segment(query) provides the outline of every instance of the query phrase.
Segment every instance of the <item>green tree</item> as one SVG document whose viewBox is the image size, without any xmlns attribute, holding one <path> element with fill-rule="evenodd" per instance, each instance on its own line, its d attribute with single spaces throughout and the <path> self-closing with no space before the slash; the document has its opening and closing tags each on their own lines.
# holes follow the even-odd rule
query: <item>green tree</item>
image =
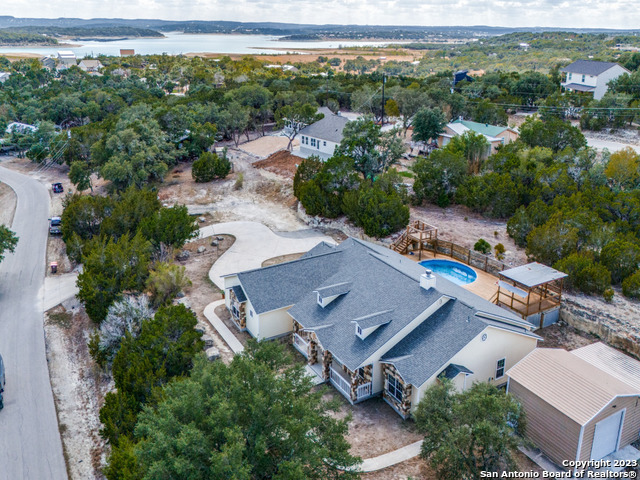
<svg viewBox="0 0 640 480">
<path fill-rule="evenodd" d="M 412 138 L 414 141 L 427 142 L 435 139 L 443 132 L 446 125 L 446 119 L 444 114 L 440 108 L 430 108 L 422 107 L 415 115 L 412 122 L 413 128 Z"/>
<path fill-rule="evenodd" d="M 622 290 L 624 295 L 630 298 L 640 299 L 640 270 L 637 271 L 625 279 L 622 283 Z"/>
<path fill-rule="evenodd" d="M 637 186 L 640 175 L 640 155 L 630 147 L 629 147 L 613 153 L 610 157 L 604 172 L 607 178 L 618 188 L 632 188 Z"/>
<path fill-rule="evenodd" d="M 418 429 L 426 435 L 422 446 L 421 455 L 436 472 L 437 478 L 451 480 L 481 478 L 482 471 L 497 472 L 514 470 L 516 465 L 512 453 L 521 443 L 520 437 L 514 434 L 524 434 L 524 413 L 521 406 L 513 397 L 487 383 L 475 383 L 472 387 L 461 393 L 456 393 L 451 382 L 446 379 L 435 384 L 428 389 L 418 405 L 415 417 Z"/>
<path fill-rule="evenodd" d="M 600 262 L 608 269 L 611 274 L 611 279 L 614 283 L 619 284 L 626 278 L 635 272 L 640 266 L 640 248 L 637 244 L 621 239 L 617 239 L 612 242 L 607 244 L 602 250 L 600 254 Z"/>
<path fill-rule="evenodd" d="M 554 152 L 560 152 L 568 147 L 576 151 L 586 146 L 587 142 L 584 136 L 579 129 L 571 125 L 570 123 L 554 117 L 544 122 L 534 116 L 527 119 L 520 129 L 520 140 L 524 143 L 532 147 L 540 146 L 549 148 Z"/>
<path fill-rule="evenodd" d="M 89 166 L 86 162 L 82 161 L 73 161 L 70 166 L 69 174 L 68 175 L 70 180 L 76 187 L 78 191 L 83 191 L 92 188 L 91 175 L 91 170 Z"/>
<path fill-rule="evenodd" d="M 490 148 L 490 144 L 484 135 L 470 130 L 461 135 L 454 136 L 446 147 L 449 150 L 463 155 L 467 159 L 468 167 L 469 174 L 475 174 L 479 173 L 482 167 L 482 162 L 489 156 Z"/>
<path fill-rule="evenodd" d="M 202 334 L 194 329 L 197 323 L 197 319 L 194 313 L 183 305 L 161 307 L 153 318 L 142 322 L 139 335 L 135 337 L 127 332 L 113 361 L 112 370 L 116 391 L 106 394 L 104 406 L 100 409 L 100 419 L 104 426 L 100 434 L 116 448 L 124 437 L 132 438 L 138 414 L 146 404 L 158 401 L 157 390 L 174 377 L 186 376 L 192 367 L 196 354 L 200 352 L 204 345 L 201 339 Z"/>
<path fill-rule="evenodd" d="M 474 245 L 474 250 L 486 255 L 487 254 L 491 251 L 491 247 L 489 243 L 485 240 L 481 238 Z"/>
<path fill-rule="evenodd" d="M 359 473 L 341 470 L 355 466 L 358 460 L 349 454 L 349 445 L 345 438 L 348 426 L 346 420 L 338 420 L 331 416 L 338 404 L 323 401 L 323 391 L 313 391 L 311 383 L 299 365 L 291 366 L 291 358 L 279 344 L 270 342 L 251 342 L 243 353 L 235 356 L 230 365 L 220 362 L 206 362 L 202 357 L 197 360 L 189 378 L 166 386 L 162 402 L 155 408 L 147 407 L 141 415 L 135 432 L 140 441 L 135 450 L 143 479 L 167 478 L 214 479 L 223 478 L 246 479 L 318 479 L 359 478 Z"/>
<path fill-rule="evenodd" d="M 373 179 L 376 175 L 384 172 L 399 160 L 405 148 L 395 129 L 385 132 L 381 132 L 381 127 L 377 125 L 367 116 L 347 123 L 343 131 L 343 139 L 335 152 L 334 156 L 345 156 L 353 159 L 353 167 L 366 178 Z"/>
<path fill-rule="evenodd" d="M 527 255 L 542 263 L 550 265 L 576 251 L 578 246 L 578 229 L 564 221 L 560 214 L 554 214 L 547 222 L 540 226 L 533 229 L 527 236 L 527 247 L 526 251 Z"/>
<path fill-rule="evenodd" d="M 611 275 L 605 266 L 598 262 L 595 262 L 592 255 L 585 253 L 572 253 L 554 264 L 554 268 L 568 274 L 567 285 L 569 288 L 589 294 L 604 294 L 611 284 Z"/>
<path fill-rule="evenodd" d="M 123 291 L 143 292 L 148 274 L 149 257 L 151 249 L 149 243 L 140 233 L 131 239 L 128 234 L 121 236 L 117 241 L 100 239 L 96 239 L 88 252 L 83 255 L 83 272 L 79 274 L 77 283 L 79 290 L 77 296 L 83 303 L 90 318 L 96 323 L 101 323 L 112 303 L 120 298 Z"/>
<path fill-rule="evenodd" d="M 15 233 L 3 225 L 0 225 L 0 262 L 3 260 L 6 252 L 14 252 L 16 246 L 19 240 Z"/>
<path fill-rule="evenodd" d="M 195 181 L 201 183 L 209 182 L 217 178 L 225 178 L 230 173 L 231 165 L 226 155 L 226 151 L 221 157 L 214 153 L 206 152 L 200 156 L 198 160 L 194 161 L 192 167 L 192 176 Z"/>
<path fill-rule="evenodd" d="M 409 222 L 409 208 L 403 204 L 401 197 L 396 191 L 386 191 L 376 185 L 372 187 L 365 183 L 359 189 L 346 192 L 343 201 L 343 210 L 347 217 L 357 225 L 362 227 L 366 235 L 378 238 L 385 237 L 407 226 Z"/>
<path fill-rule="evenodd" d="M 444 149 L 433 150 L 428 157 L 421 157 L 417 159 L 412 168 L 415 174 L 415 180 L 413 189 L 418 202 L 428 201 L 443 207 L 448 206 L 455 194 L 458 187 L 465 178 L 467 170 L 467 160 L 460 154 Z"/>
<path fill-rule="evenodd" d="M 147 239 L 153 244 L 156 249 L 162 244 L 176 248 L 180 248 L 189 240 L 198 236 L 198 226 L 193 216 L 189 215 L 187 207 L 183 205 L 175 205 L 171 207 L 164 207 L 140 221 L 140 230 Z"/>
</svg>

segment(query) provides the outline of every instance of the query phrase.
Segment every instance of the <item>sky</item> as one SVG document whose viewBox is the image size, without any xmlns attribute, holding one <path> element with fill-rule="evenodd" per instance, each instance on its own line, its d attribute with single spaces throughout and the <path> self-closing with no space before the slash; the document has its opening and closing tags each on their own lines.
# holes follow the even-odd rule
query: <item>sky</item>
<svg viewBox="0 0 640 480">
<path fill-rule="evenodd" d="M 640 29 L 640 11 L 637 0 L 75 0 L 0 0 L 0 15 L 47 18 L 69 17 L 84 18 L 151 18 L 173 20 L 209 20 L 264 21 L 323 24 L 327 23 L 344 24 L 423 25 L 482 25 L 516 27 L 550 27 L 629 28 Z"/>
</svg>

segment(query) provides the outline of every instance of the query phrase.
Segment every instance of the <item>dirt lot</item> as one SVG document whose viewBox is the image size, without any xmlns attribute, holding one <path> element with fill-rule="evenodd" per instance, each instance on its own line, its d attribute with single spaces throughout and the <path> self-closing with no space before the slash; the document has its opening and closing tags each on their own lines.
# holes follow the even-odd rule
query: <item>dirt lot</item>
<svg viewBox="0 0 640 480">
<path fill-rule="evenodd" d="M 292 154 L 286 150 L 282 150 L 271 155 L 267 158 L 253 163 L 253 167 L 267 170 L 289 179 L 293 179 L 295 175 L 298 165 L 305 159 Z"/>
<path fill-rule="evenodd" d="M 572 350 L 600 341 L 597 337 L 580 331 L 562 322 L 559 322 L 543 329 L 536 330 L 536 334 L 540 335 L 544 340 L 538 345 L 542 348 L 563 348 L 568 350 Z"/>
<path fill-rule="evenodd" d="M 263 158 L 273 154 L 274 153 L 286 149 L 289 143 L 289 138 L 282 136 L 264 136 L 255 140 L 245 143 L 240 146 L 241 150 L 250 154 Z M 292 144 L 293 148 L 299 146 L 299 140 L 295 139 Z"/>
<path fill-rule="evenodd" d="M 233 357 L 233 353 L 217 332 L 210 324 L 204 316 L 204 308 L 210 303 L 222 298 L 222 294 L 209 278 L 208 274 L 211 267 L 215 262 L 235 241 L 234 237 L 227 235 L 216 237 L 223 240 L 215 240 L 219 243 L 217 248 L 211 245 L 213 237 L 204 238 L 187 244 L 183 249 L 190 252 L 189 259 L 175 262 L 184 266 L 192 285 L 185 290 L 185 297 L 179 300 L 191 308 L 197 315 L 200 326 L 204 328 L 207 335 L 212 337 L 215 345 L 220 351 L 222 360 L 229 363 Z M 207 250 L 198 254 L 199 247 L 203 247 Z"/>
<path fill-rule="evenodd" d="M 100 471 L 105 461 L 105 443 L 99 434 L 100 427 L 99 410 L 104 401 L 104 396 L 113 386 L 109 379 L 93 361 L 88 350 L 87 344 L 94 325 L 74 298 L 62 306 L 58 306 L 46 313 L 44 326 L 47 356 L 52 386 L 66 461 L 72 479 L 104 479 Z"/>
<path fill-rule="evenodd" d="M 472 249 L 475 243 L 481 238 L 489 242 L 493 248 L 496 244 L 501 243 L 505 246 L 506 250 L 504 262 L 508 264 L 519 265 L 527 262 L 524 250 L 518 248 L 512 239 L 507 234 L 505 221 L 487 219 L 463 206 L 451 206 L 444 209 L 434 205 L 411 207 L 411 218 L 419 219 L 438 228 L 438 239 L 454 242 L 464 247 Z"/>
<path fill-rule="evenodd" d="M 9 227 L 11 226 L 15 212 L 17 201 L 17 197 L 13 189 L 4 183 L 0 183 L 0 224 Z"/>
</svg>

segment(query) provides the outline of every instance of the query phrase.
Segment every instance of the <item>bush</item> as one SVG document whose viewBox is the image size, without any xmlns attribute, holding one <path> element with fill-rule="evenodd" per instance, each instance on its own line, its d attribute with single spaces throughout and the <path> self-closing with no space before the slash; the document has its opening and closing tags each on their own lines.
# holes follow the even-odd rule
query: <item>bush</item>
<svg viewBox="0 0 640 480">
<path fill-rule="evenodd" d="M 623 240 L 618 239 L 606 245 L 602 250 L 600 256 L 601 263 L 606 266 L 611 273 L 612 281 L 618 284 L 635 272 L 640 264 L 640 247 L 633 243 Z"/>
<path fill-rule="evenodd" d="M 487 254 L 491 251 L 491 247 L 489 243 L 485 240 L 484 239 L 480 239 L 475 243 L 474 248 L 474 250 L 486 255 Z"/>
<path fill-rule="evenodd" d="M 613 299 L 615 294 L 614 290 L 612 288 L 608 288 L 604 291 L 603 296 L 606 302 L 610 303 Z"/>
<path fill-rule="evenodd" d="M 229 173 L 231 169 L 231 165 L 226 156 L 226 151 L 221 158 L 217 154 L 209 152 L 204 152 L 198 159 L 193 162 L 192 169 L 192 176 L 195 181 L 201 183 L 212 181 L 213 179 L 220 178 L 225 178 Z"/>
<path fill-rule="evenodd" d="M 622 283 L 622 288 L 623 294 L 627 297 L 631 298 L 640 299 L 640 270 L 637 270 L 635 273 L 625 279 Z"/>
<path fill-rule="evenodd" d="M 603 295 L 611 284 L 611 275 L 605 266 L 598 262 L 594 262 L 592 256 L 584 253 L 574 253 L 553 264 L 555 268 L 568 274 L 567 287 L 589 294 L 598 294 Z"/>
<path fill-rule="evenodd" d="M 498 243 L 494 248 L 496 258 L 500 260 L 502 260 L 506 251 L 505 247 L 502 243 Z"/>
<path fill-rule="evenodd" d="M 403 204 L 399 194 L 386 192 L 377 186 L 371 187 L 365 184 L 360 189 L 348 192 L 344 195 L 343 210 L 350 220 L 363 228 L 366 235 L 378 238 L 385 237 L 405 227 L 409 222 L 409 208 Z"/>
<path fill-rule="evenodd" d="M 150 273 L 147 282 L 147 288 L 152 297 L 152 304 L 155 306 L 167 305 L 184 289 L 192 284 L 185 272 L 185 267 L 162 262 L 155 265 L 153 269 Z"/>
<path fill-rule="evenodd" d="M 242 172 L 241 172 L 237 174 L 236 180 L 234 184 L 234 190 L 238 190 L 242 189 L 244 177 Z"/>
</svg>

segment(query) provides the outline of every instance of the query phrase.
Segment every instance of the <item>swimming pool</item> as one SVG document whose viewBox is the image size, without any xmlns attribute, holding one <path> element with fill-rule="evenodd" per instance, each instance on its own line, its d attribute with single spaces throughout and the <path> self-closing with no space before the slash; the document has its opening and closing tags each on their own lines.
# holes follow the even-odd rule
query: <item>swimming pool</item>
<svg viewBox="0 0 640 480">
<path fill-rule="evenodd" d="M 471 268 L 459 262 L 447 260 L 428 260 L 420 262 L 420 265 L 434 272 L 459 285 L 464 285 L 474 282 L 477 278 L 476 272 Z"/>
</svg>

